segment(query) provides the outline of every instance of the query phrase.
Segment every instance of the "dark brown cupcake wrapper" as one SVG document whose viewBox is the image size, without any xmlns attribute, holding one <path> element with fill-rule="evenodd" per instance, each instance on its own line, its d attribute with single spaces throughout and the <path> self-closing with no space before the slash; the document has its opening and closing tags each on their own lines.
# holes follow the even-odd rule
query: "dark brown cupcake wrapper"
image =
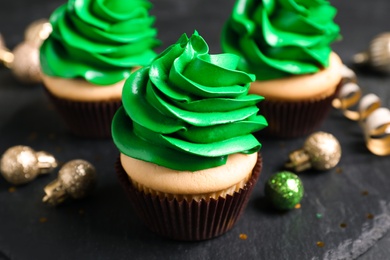
<svg viewBox="0 0 390 260">
<path fill-rule="evenodd" d="M 112 119 L 116 111 L 122 104 L 121 100 L 92 102 L 78 101 L 68 100 L 57 97 L 51 93 L 45 88 L 47 95 L 71 132 L 76 135 L 81 137 L 96 138 L 111 138 L 111 125 Z"/>
<path fill-rule="evenodd" d="M 203 199 L 199 201 L 191 200 L 192 201 L 163 198 L 142 192 L 133 187 L 126 173 L 122 167 L 119 158 L 116 163 L 115 166 L 118 178 L 137 214 L 144 222 L 147 227 L 154 232 L 162 236 L 178 240 L 193 241 L 209 239 L 219 236 L 223 234 L 232 228 L 241 215 L 247 204 L 251 193 L 259 177 L 262 167 L 262 157 L 260 152 L 251 177 L 243 188 L 231 195 L 227 195 L 226 198 L 211 199 L 207 201 Z"/>
<path fill-rule="evenodd" d="M 266 99 L 258 104 L 261 114 L 267 119 L 268 125 L 261 133 L 263 135 L 282 138 L 291 138 L 304 136 L 312 133 L 319 128 L 329 113 L 333 99 L 337 96 L 340 87 L 340 83 L 339 85 L 334 93 L 328 97 L 318 100 L 311 100 L 295 102 L 293 101 L 282 101 L 268 100 Z"/>
</svg>

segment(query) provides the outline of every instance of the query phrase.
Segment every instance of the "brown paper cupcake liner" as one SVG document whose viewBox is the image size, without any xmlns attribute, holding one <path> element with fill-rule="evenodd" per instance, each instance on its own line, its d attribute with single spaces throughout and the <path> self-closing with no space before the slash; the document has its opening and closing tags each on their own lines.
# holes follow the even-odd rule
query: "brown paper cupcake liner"
<svg viewBox="0 0 390 260">
<path fill-rule="evenodd" d="M 260 134 L 263 135 L 281 138 L 291 138 L 304 136 L 312 133 L 319 128 L 329 113 L 333 99 L 337 96 L 340 87 L 340 83 L 335 92 L 331 95 L 325 98 L 318 100 L 312 100 L 295 102 L 291 101 L 282 101 L 268 100 L 266 99 L 259 103 L 260 113 L 267 119 L 268 125 Z"/>
<path fill-rule="evenodd" d="M 241 215 L 247 204 L 251 193 L 259 177 L 262 167 L 262 158 L 260 152 L 251 177 L 243 188 L 231 195 L 227 195 L 225 198 L 211 199 L 207 201 L 203 199 L 199 201 L 193 200 L 190 201 L 164 198 L 147 194 L 134 188 L 122 166 L 118 158 L 115 166 L 118 178 L 132 205 L 137 214 L 144 222 L 147 227 L 154 232 L 162 236 L 177 240 L 193 241 L 210 239 L 219 236 L 223 234 L 232 228 Z"/>
<path fill-rule="evenodd" d="M 115 101 L 109 101 L 89 102 L 68 100 L 56 97 L 45 88 L 45 92 L 71 132 L 76 135 L 81 137 L 96 138 L 111 138 L 111 124 L 113 116 L 122 103 L 121 100 Z"/>
</svg>

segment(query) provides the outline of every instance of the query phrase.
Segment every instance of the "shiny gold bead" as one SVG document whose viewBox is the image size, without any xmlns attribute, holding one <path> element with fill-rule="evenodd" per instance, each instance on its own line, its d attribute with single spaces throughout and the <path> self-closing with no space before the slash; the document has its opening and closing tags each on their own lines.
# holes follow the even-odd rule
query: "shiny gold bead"
<svg viewBox="0 0 390 260">
<path fill-rule="evenodd" d="M 284 165 L 288 168 L 293 169 L 298 172 L 313 168 L 317 170 L 327 170 L 331 169 L 336 166 L 339 162 L 341 157 L 341 147 L 339 142 L 332 134 L 324 132 L 316 132 L 311 135 L 306 139 L 302 148 L 294 151 L 289 154 L 290 161 Z"/>
<path fill-rule="evenodd" d="M 9 182 L 15 185 L 19 185 L 27 183 L 31 181 L 36 178 L 40 174 L 45 174 L 50 172 L 57 167 L 57 162 L 55 158 L 50 154 L 46 152 L 42 151 L 36 152 L 31 148 L 27 146 L 18 145 L 20 146 L 15 146 L 8 149 L 6 151 L 3 155 L 0 162 L 0 170 L 4 178 Z"/>
<path fill-rule="evenodd" d="M 63 165 L 59 172 L 57 179 L 47 185 L 44 189 L 46 194 L 43 199 L 43 202 L 48 203 L 52 205 L 57 205 L 65 201 L 69 197 L 75 199 L 79 199 L 84 197 L 88 195 L 93 189 L 95 185 L 96 181 L 96 170 L 92 164 L 84 160 L 76 159 L 78 160 L 73 160 Z"/>
</svg>

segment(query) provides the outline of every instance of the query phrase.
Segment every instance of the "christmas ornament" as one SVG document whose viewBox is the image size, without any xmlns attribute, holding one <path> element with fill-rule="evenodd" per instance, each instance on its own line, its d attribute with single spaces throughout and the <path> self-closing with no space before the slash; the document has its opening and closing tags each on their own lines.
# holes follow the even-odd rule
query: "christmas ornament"
<svg viewBox="0 0 390 260">
<path fill-rule="evenodd" d="M 16 185 L 24 184 L 31 181 L 36 178 L 40 174 L 45 174 L 50 173 L 53 169 L 57 167 L 57 162 L 53 155 L 43 151 L 36 152 L 31 148 L 27 146 L 18 145 L 10 148 L 6 150 L 1 159 L 0 166 L 0 170 L 4 178 L 9 182 Z"/>
<path fill-rule="evenodd" d="M 273 206 L 277 209 L 286 210 L 294 208 L 301 200 L 303 196 L 304 192 L 304 188 L 302 183 L 299 177 L 295 174 L 288 171 L 283 171 L 277 173 L 273 175 L 267 180 L 265 188 L 265 193 L 267 200 L 271 202 Z"/>
<path fill-rule="evenodd" d="M 341 147 L 338 141 L 332 134 L 324 132 L 316 132 L 311 135 L 306 139 L 302 148 L 294 151 L 289 154 L 290 161 L 285 164 L 285 168 L 292 169 L 297 172 L 303 171 L 308 169 L 313 168 L 317 170 L 328 170 L 336 166 L 340 160 L 341 154 Z"/>
<path fill-rule="evenodd" d="M 42 43 L 50 34 L 52 29 L 50 23 L 46 20 L 42 19 L 34 22 L 28 26 L 25 32 L 25 40 L 14 48 L 12 52 L 7 49 L 4 42 L 4 40 L 0 46 L 0 59 L 6 67 L 10 68 L 15 77 L 20 81 L 24 83 L 37 83 L 41 82 L 41 74 L 39 56 L 39 49 Z"/>
<path fill-rule="evenodd" d="M 355 54 L 353 58 L 354 62 L 358 65 L 368 65 L 373 69 L 379 72 L 386 73 L 390 73 L 390 33 L 386 32 L 379 35 L 373 38 L 369 44 L 367 51 Z"/>
<path fill-rule="evenodd" d="M 90 163 L 84 160 L 76 159 L 78 160 L 73 160 L 63 165 L 59 172 L 57 179 L 47 185 L 44 189 L 46 194 L 43 199 L 43 202 L 48 203 L 52 205 L 57 205 L 65 201 L 69 197 L 75 199 L 79 199 L 84 197 L 90 193 L 93 189 L 95 185 L 96 179 L 96 172 L 94 166 Z"/>
</svg>

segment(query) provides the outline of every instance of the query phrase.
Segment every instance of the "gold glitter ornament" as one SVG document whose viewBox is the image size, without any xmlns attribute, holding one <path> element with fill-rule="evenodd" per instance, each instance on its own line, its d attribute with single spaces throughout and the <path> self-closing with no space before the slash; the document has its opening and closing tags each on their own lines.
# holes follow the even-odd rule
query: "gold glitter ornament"
<svg viewBox="0 0 390 260">
<path fill-rule="evenodd" d="M 45 174 L 50 173 L 53 169 L 57 167 L 57 162 L 53 155 L 43 151 L 36 152 L 31 148 L 27 146 L 18 145 L 20 146 L 15 146 L 8 149 L 6 151 L 3 155 L 0 162 L 0 169 L 1 173 L 6 180 L 11 183 L 15 185 L 19 185 L 27 183 L 31 181 L 36 178 L 40 174 Z"/>
<path fill-rule="evenodd" d="M 390 33 L 386 32 L 378 35 L 371 40 L 368 47 L 368 50 L 354 55 L 353 60 L 358 65 L 368 65 L 373 69 L 379 72 L 386 73 L 390 73 Z"/>
<path fill-rule="evenodd" d="M 296 172 L 300 172 L 308 169 L 313 168 L 317 170 L 328 170 L 336 166 L 340 160 L 341 156 L 341 147 L 339 142 L 332 134 L 320 131 L 312 134 L 306 140 L 302 148 L 294 151 L 289 154 L 290 161 L 285 164 L 286 168 L 295 170 Z"/>
<path fill-rule="evenodd" d="M 26 42 L 23 42 L 17 45 L 13 51 L 13 55 L 14 57 L 12 61 L 8 66 L 11 70 L 14 76 L 20 81 L 24 83 L 37 83 L 41 82 L 41 73 L 39 55 L 39 48 L 31 45 Z"/>
<path fill-rule="evenodd" d="M 74 199 L 79 199 L 84 197 L 88 195 L 93 189 L 95 185 L 96 181 L 96 172 L 94 166 L 90 163 L 84 160 L 76 159 L 78 160 L 73 160 L 63 165 L 59 172 L 57 179 L 47 185 L 44 189 L 46 194 L 43 199 L 43 202 L 48 203 L 54 206 L 59 204 L 66 200 L 69 196 Z"/>
<path fill-rule="evenodd" d="M 14 48 L 12 52 L 5 47 L 4 40 L 0 46 L 0 59 L 6 67 L 10 68 L 15 77 L 20 81 L 24 83 L 37 83 L 41 82 L 41 73 L 39 55 L 39 49 L 43 41 L 50 35 L 52 28 L 49 22 L 45 19 L 41 19 L 30 24 L 25 31 L 25 40 Z"/>
</svg>

